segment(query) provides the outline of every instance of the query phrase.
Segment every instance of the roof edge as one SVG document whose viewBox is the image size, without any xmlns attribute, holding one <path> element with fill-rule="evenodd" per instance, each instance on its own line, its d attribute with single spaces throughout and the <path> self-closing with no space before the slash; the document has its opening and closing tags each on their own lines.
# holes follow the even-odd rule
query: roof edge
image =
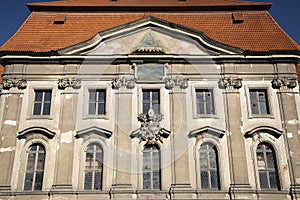
<svg viewBox="0 0 300 200">
<path fill-rule="evenodd" d="M 31 12 L 36 11 L 60 11 L 60 12 L 64 11 L 69 12 L 69 11 L 78 12 L 92 11 L 103 12 L 175 12 L 208 11 L 233 11 L 256 10 L 265 10 L 269 11 L 272 6 L 272 3 L 264 3 L 257 5 L 228 5 L 206 6 L 65 6 L 63 5 L 59 6 L 55 6 L 31 4 L 27 4 L 27 6 Z"/>
</svg>

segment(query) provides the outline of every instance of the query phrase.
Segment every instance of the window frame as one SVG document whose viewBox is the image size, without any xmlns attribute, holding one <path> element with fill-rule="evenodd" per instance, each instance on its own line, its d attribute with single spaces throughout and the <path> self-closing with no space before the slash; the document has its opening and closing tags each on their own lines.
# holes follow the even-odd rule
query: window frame
<svg viewBox="0 0 300 200">
<path fill-rule="evenodd" d="M 88 89 L 88 113 L 86 113 L 90 116 L 105 116 L 107 112 L 107 90 L 105 89 L 90 89 L 92 88 Z M 90 106 L 91 102 L 96 104 L 95 109 L 95 114 L 90 114 Z M 99 115 L 99 106 L 100 102 L 102 104 L 104 104 L 104 113 L 102 114 L 100 113 Z M 90 97 L 91 97 L 90 95 L 92 91 L 94 91 L 96 95 L 96 97 L 95 101 L 91 101 Z M 104 102 L 101 102 L 100 98 L 99 100 L 100 92 L 104 92 L 105 96 L 104 98 Z"/>
<path fill-rule="evenodd" d="M 55 115 L 56 117 L 58 113 L 54 112 L 56 101 L 55 103 L 56 99 L 57 88 L 50 86 L 31 86 L 29 90 L 28 99 L 29 104 L 28 105 L 26 118 L 27 120 L 36 119 L 44 119 L 53 120 Z M 39 91 L 37 90 L 51 90 L 51 97 L 50 114 L 48 115 L 33 115 L 34 108 L 35 102 L 35 91 Z"/>
<path fill-rule="evenodd" d="M 139 105 L 138 114 L 141 113 L 143 113 L 143 90 L 158 90 L 159 92 L 159 100 L 160 98 L 159 107 L 160 113 L 156 113 L 154 114 L 159 114 L 163 115 L 164 109 L 163 110 L 164 106 L 164 96 L 163 92 L 164 92 L 162 87 L 160 86 L 151 86 L 147 85 L 149 86 L 142 86 L 138 89 L 138 93 Z"/>
<path fill-rule="evenodd" d="M 218 118 L 218 109 L 220 109 L 217 105 L 217 99 L 216 101 L 217 93 L 217 88 L 214 86 L 205 86 L 198 85 L 196 86 L 192 86 L 192 94 L 193 110 L 194 118 L 203 118 L 201 119 L 210 118 Z M 212 114 L 198 114 L 197 109 L 197 95 L 196 90 L 208 90 L 212 91 L 213 97 L 213 103 L 214 113 Z"/>
<path fill-rule="evenodd" d="M 26 147 L 26 151 L 25 156 L 26 156 L 25 161 L 26 165 L 24 165 L 24 176 L 23 180 L 22 189 L 24 192 L 42 192 L 45 186 L 44 184 L 45 180 L 46 162 L 47 150 L 44 144 L 37 141 L 32 143 Z M 43 170 L 43 174 L 41 186 L 41 189 L 36 190 L 35 187 L 36 180 L 32 181 L 32 184 L 31 189 L 25 189 L 26 179 L 27 175 L 27 171 L 29 156 L 30 149 L 33 145 L 42 146 L 44 151 L 44 159 Z M 37 161 L 38 157 L 35 157 L 34 170 L 28 170 L 33 172 L 33 175 L 36 179 L 36 169 Z M 35 154 L 36 156 L 36 153 Z"/>
<path fill-rule="evenodd" d="M 260 141 L 255 147 L 254 151 L 255 157 L 256 175 L 257 179 L 257 186 L 260 190 L 265 191 L 281 191 L 282 189 L 280 172 L 279 163 L 278 163 L 279 161 L 276 149 L 275 148 L 269 141 Z M 258 147 L 258 146 L 262 144 L 268 146 L 272 150 L 274 161 L 274 170 L 276 175 L 277 183 L 277 187 L 275 188 L 267 187 L 269 188 L 262 188 L 261 185 L 261 180 L 259 174 L 259 169 L 257 153 Z M 270 179 L 268 179 L 268 184 L 270 187 Z M 263 171 L 270 171 L 267 169 Z M 266 161 L 267 157 L 265 160 Z"/>
<path fill-rule="evenodd" d="M 33 108 L 32 115 L 35 116 L 50 116 L 51 114 L 51 104 L 53 103 L 52 96 L 52 90 L 46 89 L 34 89 L 34 95 Z M 45 103 L 46 104 L 49 103 L 50 105 L 49 110 L 49 114 L 44 114 L 45 107 Z M 42 97 L 41 101 L 37 101 L 36 99 L 38 91 L 42 93 Z M 35 114 L 35 109 L 37 104 L 41 104 L 41 106 L 39 110 L 40 114 Z M 50 100 L 48 101 L 45 100 L 46 96 L 45 98 L 47 92 L 50 92 Z"/>
<path fill-rule="evenodd" d="M 110 115 L 110 112 L 108 111 L 111 106 L 111 91 L 107 85 L 101 85 L 97 86 L 91 85 L 86 85 L 88 86 L 84 87 L 83 96 L 82 94 L 83 99 L 82 103 L 85 105 L 81 107 L 84 109 L 82 110 L 83 114 L 83 119 L 109 119 Z M 91 90 L 105 90 L 105 95 L 106 93 L 105 100 L 105 114 L 89 114 L 89 95 Z"/>
<path fill-rule="evenodd" d="M 103 191 L 103 183 L 104 177 L 103 179 L 104 172 L 103 174 L 104 168 L 104 150 L 101 144 L 100 144 L 96 142 L 92 142 L 88 144 L 87 144 L 84 151 L 84 158 L 83 175 L 83 190 L 86 191 Z M 89 145 L 90 147 L 92 144 L 95 149 L 95 145 L 96 146 L 100 147 L 101 153 L 101 160 L 102 158 L 101 168 L 98 170 L 93 169 L 87 170 L 86 167 L 86 156 L 89 150 L 88 149 Z M 91 189 L 86 189 L 85 186 L 86 182 L 85 181 L 85 176 L 87 171 L 90 172 L 92 172 L 92 185 Z M 96 172 L 100 172 L 101 174 L 100 187 L 99 189 L 95 189 L 95 174 Z M 93 162 L 95 165 L 95 153 L 97 153 L 94 148 L 93 152 Z"/>
<path fill-rule="evenodd" d="M 158 191 L 162 190 L 163 185 L 162 180 L 162 155 L 160 146 L 157 144 L 145 144 L 142 149 L 142 153 L 141 158 L 142 156 L 141 163 L 142 161 L 141 166 L 142 166 L 141 171 L 142 171 L 141 176 L 141 186 L 142 190 L 153 190 Z M 147 151 L 145 151 L 150 153 L 150 157 L 152 158 L 151 160 L 150 158 L 151 168 L 145 172 L 151 173 L 150 174 L 150 178 L 151 176 L 150 183 L 150 188 L 144 188 L 144 171 L 145 173 L 144 166 L 144 157 L 145 149 L 147 145 L 151 146 L 153 147 L 154 145 L 157 149 L 158 157 L 159 164 L 158 162 L 159 171 L 158 169 L 159 181 L 159 187 L 157 188 L 152 187 L 154 186 L 153 174 L 155 170 L 153 169 L 153 149 Z"/>
<path fill-rule="evenodd" d="M 271 90 L 268 86 L 256 86 L 258 87 L 252 86 L 246 86 L 245 89 L 247 101 L 248 117 L 249 118 L 274 118 L 273 111 L 273 102 Z M 268 102 L 267 100 L 267 105 L 269 109 L 269 114 L 253 114 L 252 111 L 250 95 L 250 90 L 264 90 L 266 91 L 266 95 Z"/>
<path fill-rule="evenodd" d="M 216 145 L 213 143 L 209 141 L 205 141 L 199 145 L 199 148 L 197 152 L 198 154 L 199 174 L 199 185 L 200 190 L 217 191 L 221 190 L 221 184 L 220 167 L 220 159 L 219 155 L 220 153 Z M 202 173 L 201 166 L 201 162 L 202 164 L 201 157 L 201 149 L 202 145 L 208 145 L 212 147 L 216 156 L 215 160 L 216 164 L 216 168 L 214 169 L 213 170 L 216 170 L 217 176 L 217 188 L 212 188 L 211 181 L 211 174 L 209 174 L 208 181 L 209 187 L 207 188 L 203 188 L 202 185 L 202 178 L 201 171 Z M 208 165 L 208 169 L 206 171 L 207 171 L 211 172 L 212 170 Z M 210 165 L 210 159 L 207 159 L 209 165 Z M 207 153 L 206 151 L 205 153 Z M 204 171 L 206 170 L 202 170 Z"/>
</svg>

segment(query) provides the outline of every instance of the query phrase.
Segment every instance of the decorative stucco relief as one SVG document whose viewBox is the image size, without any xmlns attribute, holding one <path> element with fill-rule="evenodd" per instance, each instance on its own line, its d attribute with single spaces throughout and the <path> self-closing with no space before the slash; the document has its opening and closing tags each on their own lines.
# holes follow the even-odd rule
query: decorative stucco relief
<svg viewBox="0 0 300 200">
<path fill-rule="evenodd" d="M 68 87 L 72 87 L 74 89 L 79 89 L 81 86 L 81 81 L 80 79 L 76 79 L 69 77 L 71 78 L 63 78 L 58 80 L 58 88 L 61 89 L 66 89 Z"/>
<path fill-rule="evenodd" d="M 220 79 L 219 83 L 219 87 L 221 88 L 230 89 L 240 89 L 242 86 L 242 79 L 240 78 L 225 77 L 225 78 Z"/>
<path fill-rule="evenodd" d="M 140 142 L 144 141 L 149 144 L 153 144 L 157 142 L 159 142 L 163 143 L 163 138 L 168 138 L 169 134 L 170 136 L 170 131 L 165 130 L 165 129 L 160 126 L 160 122 L 162 119 L 162 115 L 160 114 L 155 114 L 153 110 L 151 108 L 148 113 L 149 114 L 145 114 L 141 113 L 137 118 L 140 123 L 141 123 L 141 127 L 135 131 L 132 132 L 130 136 L 133 138 L 139 138 Z"/>
<path fill-rule="evenodd" d="M 124 77 L 119 77 L 114 79 L 112 83 L 113 90 L 114 89 L 118 89 L 122 88 L 133 89 L 135 87 L 136 79 L 137 78 L 132 77 L 128 77 L 122 76 Z"/>
<path fill-rule="evenodd" d="M 297 78 L 295 77 L 284 77 L 282 78 L 276 77 L 272 80 L 271 84 L 272 82 L 272 87 L 275 89 L 279 89 L 283 87 L 288 87 L 286 88 L 292 89 L 296 87 L 297 85 Z"/>
<path fill-rule="evenodd" d="M 8 79 L 2 80 L 4 81 L 0 84 L 0 88 L 1 90 L 3 89 L 8 90 L 13 87 L 15 87 L 19 89 L 25 89 L 27 86 L 27 81 L 23 79 L 19 79 L 13 78 L 15 79 Z"/>
<path fill-rule="evenodd" d="M 172 89 L 176 88 L 185 89 L 188 87 L 188 79 L 183 77 L 175 76 L 177 77 L 166 77 L 165 80 L 165 85 L 166 89 Z"/>
</svg>

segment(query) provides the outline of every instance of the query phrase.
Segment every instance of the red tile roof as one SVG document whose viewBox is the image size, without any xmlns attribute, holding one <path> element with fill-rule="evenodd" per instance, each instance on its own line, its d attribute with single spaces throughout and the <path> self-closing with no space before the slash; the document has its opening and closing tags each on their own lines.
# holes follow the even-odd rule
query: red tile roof
<svg viewBox="0 0 300 200">
<path fill-rule="evenodd" d="M 0 51 L 18 51 L 41 52 L 47 52 L 64 48 L 86 41 L 94 36 L 99 32 L 132 22 L 150 16 L 190 28 L 203 33 L 210 38 L 220 43 L 246 50 L 263 52 L 280 50 L 295 51 L 300 51 L 300 47 L 282 30 L 269 14 L 267 10 L 253 11 L 246 11 L 241 11 L 243 18 L 242 23 L 233 23 L 232 11 L 225 11 L 211 12 L 207 11 L 191 12 L 96 12 L 80 12 L 76 11 L 60 12 L 41 12 L 33 11 L 28 18 L 13 37 L 4 44 L 0 49 Z M 108 0 L 75 0 L 71 1 L 41 3 L 37 5 L 56 5 L 64 4 L 65 6 L 74 5 L 91 5 L 95 2 L 109 4 L 128 2 L 134 3 L 141 2 L 148 2 L 150 5 L 153 1 L 160 5 L 165 5 L 178 0 L 165 0 L 167 1 L 151 0 L 144 1 L 136 0 L 120 0 L 117 2 L 111 2 Z M 204 5 L 216 3 L 223 4 L 242 4 L 245 2 L 230 0 L 189 0 L 185 3 L 195 4 L 200 2 Z M 66 15 L 65 24 L 54 24 L 54 20 L 58 17 L 56 16 Z M 177 5 L 186 2 L 178 2 Z M 264 3 L 252 3 L 255 5 Z"/>
</svg>

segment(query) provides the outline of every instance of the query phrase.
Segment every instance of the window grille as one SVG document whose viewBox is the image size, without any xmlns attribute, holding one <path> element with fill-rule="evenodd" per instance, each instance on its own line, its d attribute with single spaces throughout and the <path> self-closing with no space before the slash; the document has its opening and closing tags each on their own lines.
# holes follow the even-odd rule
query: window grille
<svg viewBox="0 0 300 200">
<path fill-rule="evenodd" d="M 84 189 L 87 190 L 100 190 L 102 189 L 102 185 L 103 165 L 103 151 L 100 145 L 96 144 L 89 144 L 87 148 L 85 162 L 85 170 Z"/>
<path fill-rule="evenodd" d="M 35 95 L 34 106 L 33 115 L 50 115 L 51 99 L 52 95 L 52 91 L 50 90 L 35 90 Z"/>
<path fill-rule="evenodd" d="M 158 89 L 146 89 L 142 91 L 143 93 L 143 114 L 147 114 L 150 109 L 153 109 L 155 113 L 156 114 L 160 114 L 160 90 Z"/>
<path fill-rule="evenodd" d="M 217 150 L 215 146 L 209 143 L 205 143 L 201 145 L 200 150 L 200 173 L 201 185 L 201 189 L 213 189 L 217 190 L 220 189 L 219 177 L 218 156 Z"/>
<path fill-rule="evenodd" d="M 159 148 L 155 145 L 146 145 L 143 151 L 143 189 L 160 189 L 161 187 L 161 174 L 160 167 L 161 169 L 160 158 L 160 152 Z"/>
<path fill-rule="evenodd" d="M 215 114 L 214 101 L 213 90 L 211 89 L 196 89 L 196 103 L 197 115 L 208 115 Z"/>
<path fill-rule="evenodd" d="M 273 189 L 278 190 L 280 189 L 279 182 L 278 170 L 277 169 L 275 153 L 273 149 L 269 144 L 265 143 L 260 143 L 257 148 L 256 154 L 257 156 L 257 162 L 260 185 L 261 190 L 262 189 Z"/>
<path fill-rule="evenodd" d="M 26 173 L 25 177 L 24 190 L 32 190 L 30 191 L 37 190 L 42 190 L 43 180 L 44 171 L 45 159 L 45 151 L 44 147 L 40 144 L 35 144 L 31 145 L 28 151 Z"/>
<path fill-rule="evenodd" d="M 270 114 L 268 98 L 267 94 L 267 90 L 265 89 L 250 89 L 249 91 L 250 95 L 250 99 L 251 109 L 252 114 L 261 115 L 265 115 Z"/>
<path fill-rule="evenodd" d="M 100 89 L 98 90 L 89 90 L 89 105 L 88 114 L 91 115 L 105 115 L 106 113 L 106 90 L 104 89 Z"/>
</svg>

